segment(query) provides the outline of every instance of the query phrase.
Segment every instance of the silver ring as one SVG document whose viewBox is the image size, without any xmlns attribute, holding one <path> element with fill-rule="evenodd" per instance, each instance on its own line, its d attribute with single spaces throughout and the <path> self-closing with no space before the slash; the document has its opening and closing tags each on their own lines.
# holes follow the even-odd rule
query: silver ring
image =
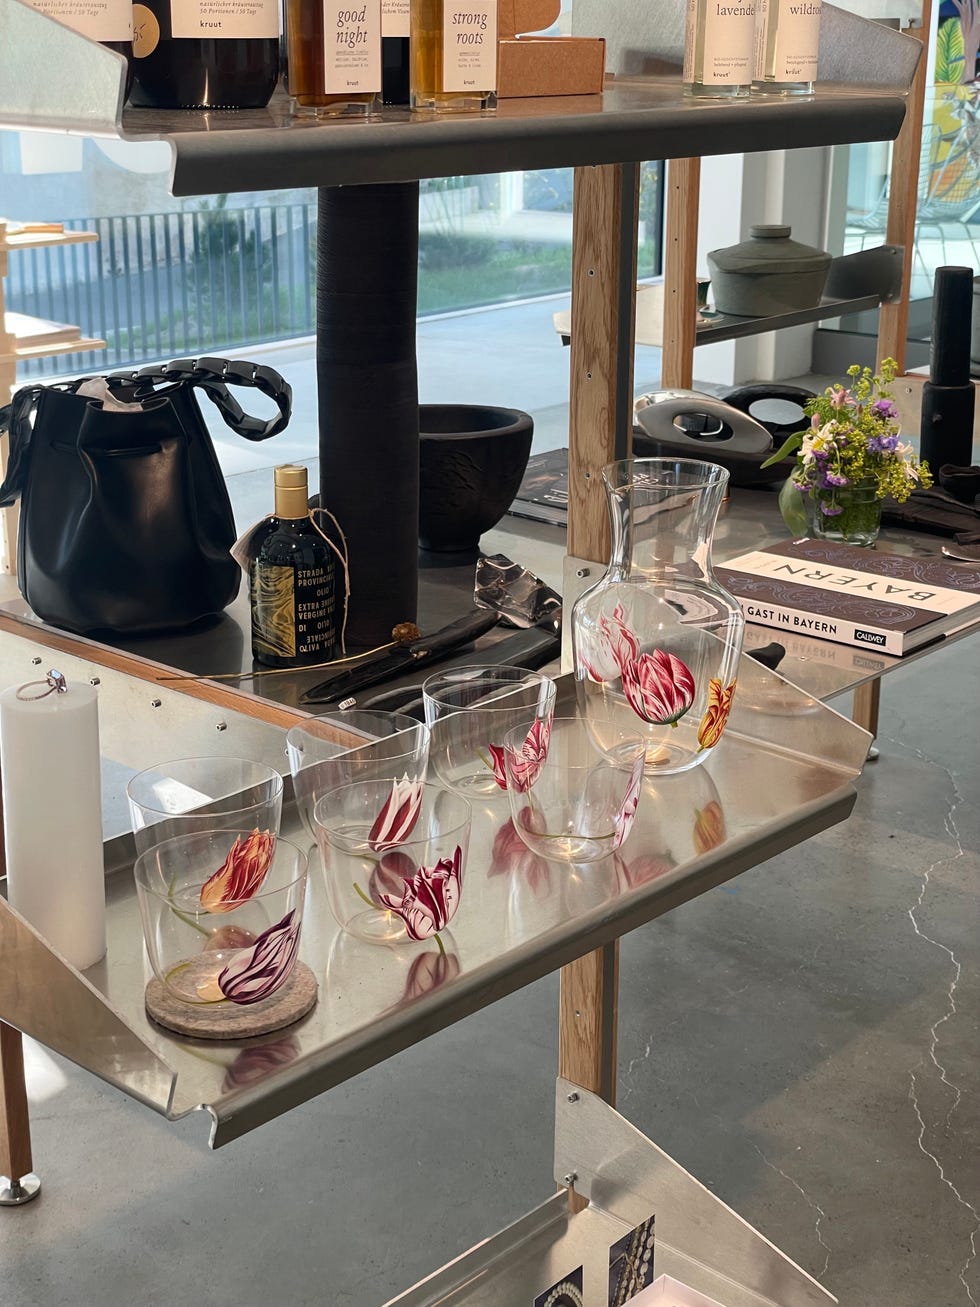
<svg viewBox="0 0 980 1307">
<path fill-rule="evenodd" d="M 53 693 L 67 693 L 68 687 L 64 675 L 55 669 L 50 669 L 44 680 L 33 681 L 20 686 L 16 692 L 16 698 L 23 701 L 39 700 Z M 37 685 L 46 687 L 38 693 L 24 693 Z"/>
</svg>

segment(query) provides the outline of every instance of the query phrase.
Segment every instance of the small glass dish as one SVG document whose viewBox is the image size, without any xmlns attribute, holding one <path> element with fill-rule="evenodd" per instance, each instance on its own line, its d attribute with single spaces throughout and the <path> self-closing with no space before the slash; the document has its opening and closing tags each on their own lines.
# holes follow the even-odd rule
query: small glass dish
<svg viewBox="0 0 980 1307">
<path fill-rule="evenodd" d="M 404 714 L 354 709 L 325 718 L 311 719 L 293 727 L 287 732 L 286 743 L 297 808 L 312 841 L 317 838 L 313 815 L 316 802 L 328 792 L 358 781 L 402 781 L 406 786 L 424 782 L 429 754 L 429 731 L 427 726 Z"/>
<path fill-rule="evenodd" d="M 422 688 L 426 720 L 431 731 L 430 758 L 436 777 L 447 788 L 464 796 L 490 797 L 503 791 L 507 784 L 503 764 L 503 740 L 508 731 L 522 726 L 527 734 L 537 721 L 540 732 L 553 717 L 556 694 L 555 681 L 540 673 L 513 666 L 473 665 L 437 673 L 424 680 Z"/>
<path fill-rule="evenodd" d="M 235 831 L 209 830 L 190 833 L 158 843 L 136 858 L 134 873 L 146 949 L 154 973 L 172 997 L 188 1005 L 251 1005 L 274 994 L 290 976 L 296 957 L 303 916 L 307 878 L 307 855 L 296 846 L 275 836 L 242 840 Z"/>
<path fill-rule="evenodd" d="M 596 722 L 576 717 L 554 718 L 543 750 L 540 740 L 530 740 L 523 727 L 509 732 L 504 741 L 504 760 L 514 830 L 529 849 L 547 859 L 572 863 L 597 861 L 619 850 L 631 831 L 641 793 L 646 747 L 643 737 L 610 721 L 601 723 L 601 748 L 595 734 Z"/>
<path fill-rule="evenodd" d="M 279 834 L 283 792 L 283 778 L 273 767 L 246 759 L 216 756 L 182 759 L 159 763 L 138 773 L 128 782 L 126 790 L 137 853 L 141 854 L 157 844 L 187 833 L 219 828 L 246 835 L 255 830 Z"/>
<path fill-rule="evenodd" d="M 471 826 L 471 807 L 466 800 L 437 786 L 418 784 L 407 789 L 387 781 L 365 781 L 343 786 L 319 798 L 314 815 L 329 905 L 340 927 L 369 943 L 391 944 L 437 937 L 454 917 L 460 901 Z"/>
</svg>

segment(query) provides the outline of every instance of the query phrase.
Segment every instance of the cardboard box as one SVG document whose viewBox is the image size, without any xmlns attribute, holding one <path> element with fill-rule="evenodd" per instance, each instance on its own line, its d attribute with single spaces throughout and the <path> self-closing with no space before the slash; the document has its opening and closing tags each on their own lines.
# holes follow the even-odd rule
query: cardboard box
<svg viewBox="0 0 980 1307">
<path fill-rule="evenodd" d="M 557 21 L 560 10 L 560 0 L 498 0 L 498 65 L 497 90 L 498 98 L 544 97 L 548 96 L 598 94 L 603 90 L 605 66 L 605 41 L 601 38 L 546 36 L 534 35 Z"/>
</svg>

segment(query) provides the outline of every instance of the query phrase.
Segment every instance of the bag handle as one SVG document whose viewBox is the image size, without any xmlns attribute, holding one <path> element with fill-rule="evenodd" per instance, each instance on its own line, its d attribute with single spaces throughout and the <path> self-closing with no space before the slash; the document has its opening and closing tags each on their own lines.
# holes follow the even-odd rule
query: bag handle
<svg viewBox="0 0 980 1307">
<path fill-rule="evenodd" d="M 253 441 L 265 440 L 284 429 L 290 419 L 292 394 L 291 387 L 278 372 L 267 366 L 240 360 L 230 360 L 214 357 L 202 357 L 193 359 L 178 359 L 160 367 L 150 366 L 138 370 L 112 373 L 107 376 L 107 382 L 122 381 L 135 388 L 138 397 L 141 388 L 169 384 L 188 384 L 202 389 L 214 402 L 227 426 L 246 439 Z M 274 401 L 278 410 L 278 415 L 266 421 L 246 414 L 235 397 L 228 389 L 229 384 L 253 387 Z"/>
<path fill-rule="evenodd" d="M 227 425 L 238 434 L 251 441 L 265 440 L 284 429 L 291 415 L 292 388 L 276 370 L 250 362 L 210 357 L 180 359 L 164 365 L 107 374 L 107 383 L 124 383 L 132 389 L 135 398 L 149 398 L 157 385 L 188 385 L 202 389 L 215 404 Z M 23 387 L 15 393 L 10 404 L 0 410 L 0 434 L 9 430 L 10 438 L 6 477 L 0 487 L 0 508 L 12 506 L 21 493 L 27 478 L 34 413 L 45 389 L 62 390 L 72 394 L 87 378 L 81 378 L 70 382 Z M 229 384 L 253 387 L 273 400 L 278 410 L 277 416 L 265 421 L 246 413 L 228 388 Z"/>
</svg>

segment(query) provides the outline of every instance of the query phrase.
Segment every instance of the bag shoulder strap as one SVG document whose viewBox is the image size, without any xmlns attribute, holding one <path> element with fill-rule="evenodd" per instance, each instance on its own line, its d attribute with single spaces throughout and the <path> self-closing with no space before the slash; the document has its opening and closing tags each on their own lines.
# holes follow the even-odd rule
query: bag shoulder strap
<svg viewBox="0 0 980 1307">
<path fill-rule="evenodd" d="M 201 389 L 214 402 L 227 426 L 248 440 L 261 442 L 283 430 L 290 420 L 292 395 L 291 387 L 278 372 L 267 366 L 245 361 L 208 357 L 175 360 L 160 367 L 149 366 L 138 370 L 111 373 L 108 378 L 110 385 L 114 381 L 124 382 L 139 392 L 140 388 L 169 384 L 186 384 Z M 229 389 L 229 384 L 255 388 L 275 402 L 278 414 L 267 421 L 247 414 Z"/>
<path fill-rule="evenodd" d="M 38 404 L 44 386 L 36 385 L 20 389 L 13 396 L 10 404 L 0 410 L 0 433 L 9 432 L 9 449 L 5 479 L 0 487 L 0 508 L 10 507 L 21 494 L 26 479 L 33 428 L 32 415 Z"/>
</svg>

